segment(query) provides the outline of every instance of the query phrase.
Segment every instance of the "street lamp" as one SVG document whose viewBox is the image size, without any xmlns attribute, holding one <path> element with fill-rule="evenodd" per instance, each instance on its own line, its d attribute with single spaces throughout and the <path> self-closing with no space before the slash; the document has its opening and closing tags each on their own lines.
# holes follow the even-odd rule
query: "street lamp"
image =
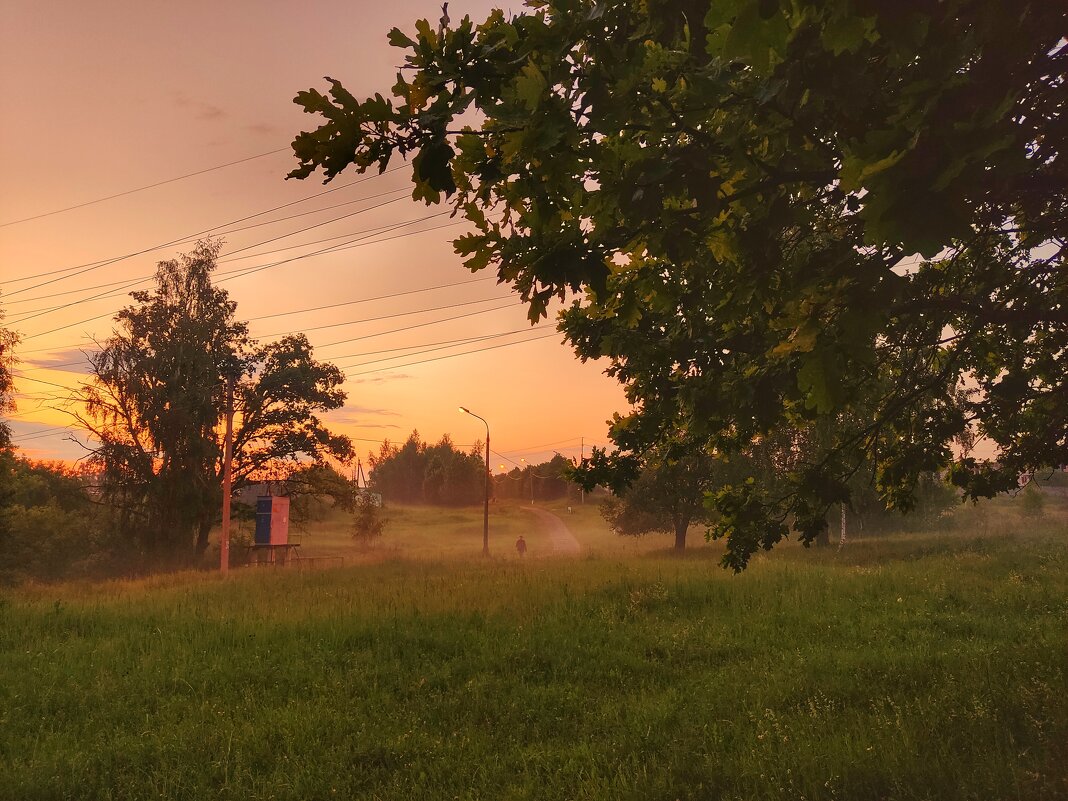
<svg viewBox="0 0 1068 801">
<path fill-rule="evenodd" d="M 484 507 L 484 527 L 483 556 L 489 556 L 488 535 L 488 523 L 490 488 L 490 430 L 488 421 L 466 408 L 461 406 L 460 411 L 481 420 L 486 425 L 486 448 L 485 465 L 486 469 L 485 482 Z"/>
</svg>

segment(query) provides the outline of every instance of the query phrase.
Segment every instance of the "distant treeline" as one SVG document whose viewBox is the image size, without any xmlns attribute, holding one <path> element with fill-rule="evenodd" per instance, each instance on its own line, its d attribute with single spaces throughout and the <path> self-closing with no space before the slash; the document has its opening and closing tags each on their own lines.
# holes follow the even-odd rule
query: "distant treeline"
<svg viewBox="0 0 1068 801">
<path fill-rule="evenodd" d="M 556 454 L 551 460 L 535 465 L 527 465 L 523 467 L 514 467 L 507 474 L 495 476 L 495 491 L 498 498 L 542 501 L 555 500 L 578 492 L 578 488 L 566 476 L 566 471 L 572 467 L 572 463 L 560 454 Z"/>
<path fill-rule="evenodd" d="M 436 444 L 431 445 L 421 440 L 418 431 L 413 431 L 402 445 L 384 442 L 378 453 L 370 456 L 371 469 L 370 487 L 383 495 L 385 502 L 457 506 L 481 503 L 484 499 L 486 470 L 483 443 L 476 443 L 468 453 L 458 449 L 447 435 Z M 573 464 L 558 453 L 552 460 L 536 465 L 513 468 L 510 472 L 493 476 L 490 487 L 491 497 L 495 499 L 523 499 L 552 500 L 567 496 L 570 487 L 577 492 L 565 476 L 565 470 Z"/>
</svg>

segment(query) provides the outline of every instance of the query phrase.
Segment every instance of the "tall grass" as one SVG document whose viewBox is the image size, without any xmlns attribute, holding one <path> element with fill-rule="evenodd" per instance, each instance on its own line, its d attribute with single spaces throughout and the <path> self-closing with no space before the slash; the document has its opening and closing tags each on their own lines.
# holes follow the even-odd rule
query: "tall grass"
<svg viewBox="0 0 1068 801">
<path fill-rule="evenodd" d="M 23 587 L 0 598 L 0 798 L 443 799 L 1052 799 L 1068 797 L 1068 710 L 1064 664 L 1068 646 L 1068 552 L 1063 531 L 1050 524 L 1046 530 L 895 536 L 856 541 L 840 553 L 790 548 L 758 560 L 740 577 L 719 570 L 715 547 L 685 557 L 598 554 L 573 560 L 394 560 L 328 571 L 240 571 L 228 580 L 190 573 L 130 582 Z"/>
</svg>

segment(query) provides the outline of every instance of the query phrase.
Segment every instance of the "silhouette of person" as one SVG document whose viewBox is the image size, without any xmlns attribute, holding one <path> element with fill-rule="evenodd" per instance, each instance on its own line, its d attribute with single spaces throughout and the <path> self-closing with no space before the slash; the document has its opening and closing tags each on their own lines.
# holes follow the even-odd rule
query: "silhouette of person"
<svg viewBox="0 0 1068 801">
<path fill-rule="evenodd" d="M 515 545 L 518 555 L 522 557 L 526 554 L 527 546 L 523 535 L 519 535 Z"/>
</svg>

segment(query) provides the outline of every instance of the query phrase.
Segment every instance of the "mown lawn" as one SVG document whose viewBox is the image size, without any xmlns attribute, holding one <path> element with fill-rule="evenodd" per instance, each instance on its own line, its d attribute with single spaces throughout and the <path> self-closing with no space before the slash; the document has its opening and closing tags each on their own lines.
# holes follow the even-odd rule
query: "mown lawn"
<svg viewBox="0 0 1068 801">
<path fill-rule="evenodd" d="M 714 547 L 681 559 L 662 554 L 555 559 L 393 560 L 326 571 L 238 571 L 229 578 L 189 573 L 135 582 L 25 587 L 0 595 L 0 799 L 319 799 L 1062 799 L 1068 796 L 1068 573 L 1068 549 L 1062 525 L 1036 531 L 901 535 L 852 541 L 843 553 L 791 549 L 758 560 L 737 577 L 718 568 Z"/>
</svg>

